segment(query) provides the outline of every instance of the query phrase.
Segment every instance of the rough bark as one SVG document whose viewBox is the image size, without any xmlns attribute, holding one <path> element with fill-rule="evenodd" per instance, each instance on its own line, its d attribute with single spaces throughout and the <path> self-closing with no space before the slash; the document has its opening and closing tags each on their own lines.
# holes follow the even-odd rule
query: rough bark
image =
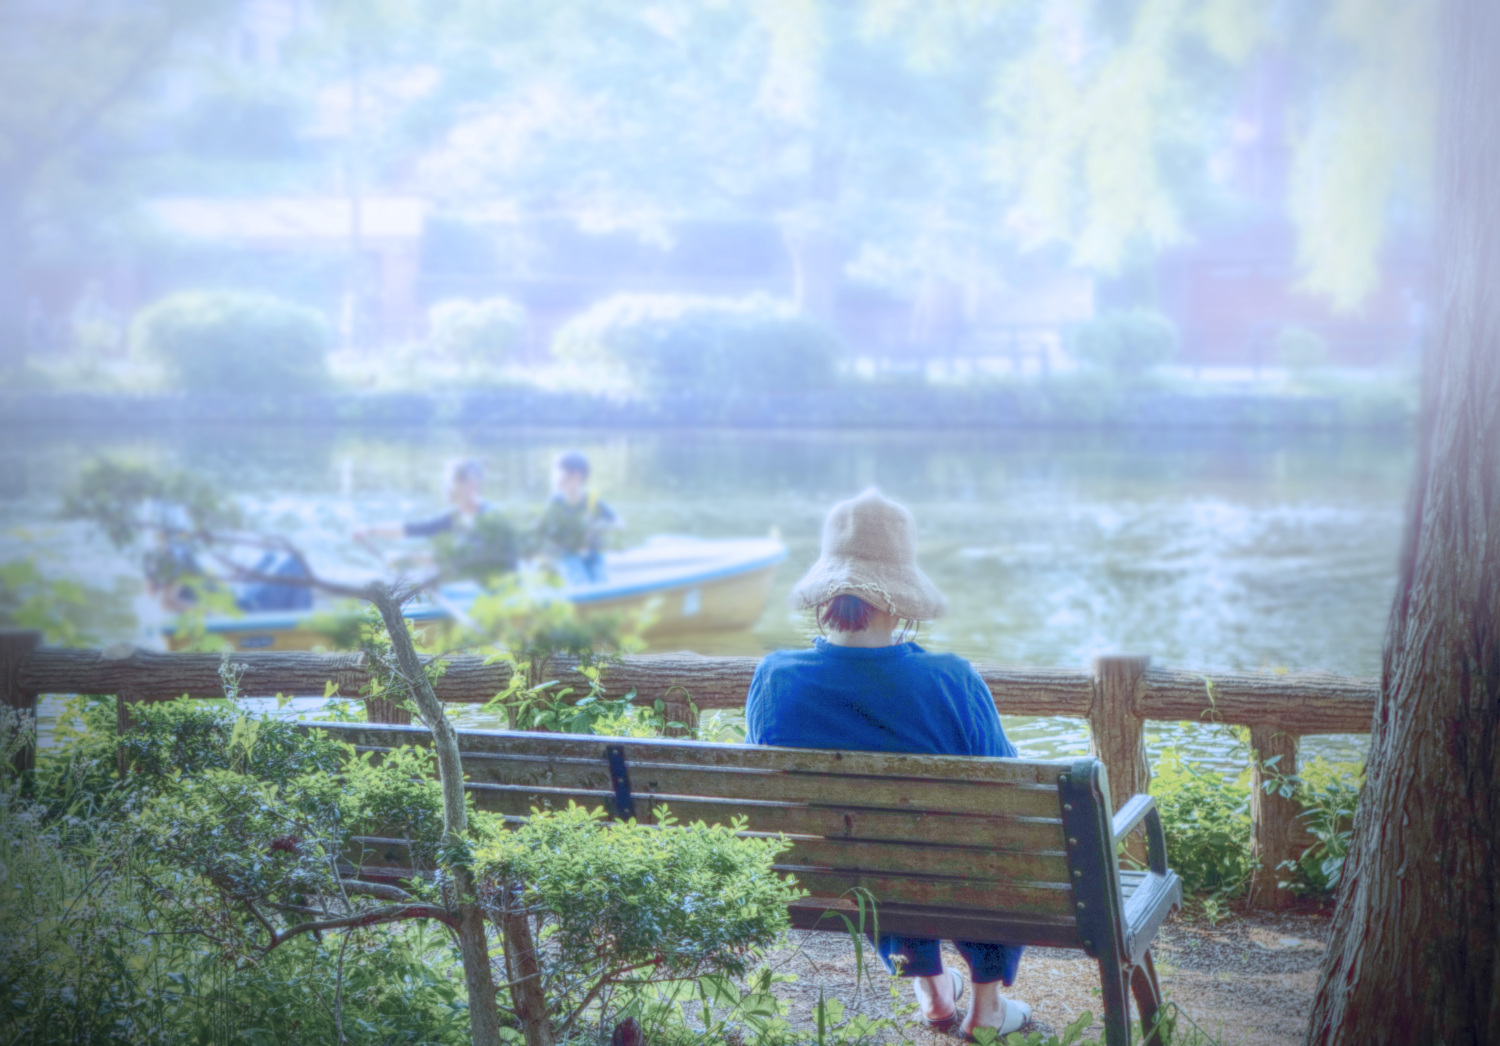
<svg viewBox="0 0 1500 1046">
<path fill-rule="evenodd" d="M 1500 179 L 1500 5 L 1490 0 L 1448 0 L 1442 8 L 1437 250 L 1438 323 L 1425 359 L 1422 431 L 1397 592 L 1386 640 L 1380 701 L 1374 719 L 1367 775 L 1307 1041 L 1318 1046 L 1425 1043 L 1468 1046 L 1500 1042 L 1500 643 Z"/>
<path fill-rule="evenodd" d="M 19 366 L 26 358 L 26 335 L 25 326 L 26 306 L 23 279 L 24 272 L 25 240 L 21 214 L 23 187 L 19 180 L 0 176 L 0 367 Z"/>
<path fill-rule="evenodd" d="M 1213 721 L 1247 725 L 1274 720 L 1296 734 L 1367 731 L 1380 687 L 1377 682 L 1319 674 L 1208 677 L 1180 669 L 1148 669 L 1137 703 L 1144 719 Z M 220 654 L 168 653 L 115 648 L 105 651 L 41 647 L 26 658 L 19 677 L 35 693 L 114 693 L 125 686 L 150 701 L 182 696 L 220 697 Z M 686 653 L 631 656 L 605 670 L 601 680 L 612 694 L 635 689 L 642 701 L 692 702 L 700 709 L 741 708 L 758 659 L 751 657 L 707 657 Z M 234 652 L 232 661 L 247 666 L 240 686 L 248 696 L 264 696 L 277 693 L 321 694 L 326 682 L 334 681 L 346 697 L 356 695 L 368 678 L 361 655 L 290 652 Z M 1093 705 L 1093 677 L 1083 672 L 975 662 L 1002 712 L 1087 718 Z M 502 664 L 488 664 L 479 656 L 454 656 L 435 687 L 440 702 L 484 703 L 506 687 L 510 671 Z M 563 678 L 571 665 L 558 658 L 551 674 Z"/>
<path fill-rule="evenodd" d="M 512 979 L 510 986 L 513 1008 L 522 1025 L 527 1046 L 554 1046 L 556 1039 L 553 1023 L 549 1015 L 542 983 L 542 970 L 529 916 L 523 905 L 520 887 L 508 886 L 500 899 L 501 909 L 499 920 L 504 938 L 508 971 Z"/>
<path fill-rule="evenodd" d="M 1150 779 L 1144 744 L 1144 720 L 1139 708 L 1139 700 L 1149 657 L 1116 657 L 1098 657 L 1094 663 L 1093 697 L 1089 714 L 1091 755 L 1103 762 L 1109 779 L 1110 795 L 1115 810 L 1132 795 L 1148 792 Z"/>
<path fill-rule="evenodd" d="M 385 624 L 400 671 L 406 679 L 422 719 L 431 734 L 443 796 L 444 848 L 459 851 L 467 846 L 467 820 L 462 764 L 456 732 L 429 682 L 391 587 L 381 583 L 371 584 L 367 597 L 377 607 Z M 479 906 L 473 876 L 465 864 L 457 864 L 451 867 L 459 915 L 458 936 L 468 995 L 472 1039 L 475 1046 L 500 1046 L 499 1018 L 483 914 Z"/>
<path fill-rule="evenodd" d="M 1294 798 L 1281 795 L 1278 778 L 1290 778 L 1296 774 L 1298 739 L 1277 723 L 1251 726 L 1250 746 L 1252 751 L 1251 783 L 1252 855 L 1257 864 L 1249 889 L 1249 903 L 1256 907 L 1282 908 L 1291 902 L 1291 893 L 1277 884 L 1289 877 L 1281 865 L 1301 852 L 1307 845 L 1297 829 L 1300 806 Z M 1268 782 L 1274 785 L 1269 793 L 1265 786 Z"/>
<path fill-rule="evenodd" d="M 42 637 L 37 631 L 3 630 L 0 634 L 0 703 L 31 719 L 34 725 L 37 693 L 24 687 L 20 680 L 20 666 L 24 659 L 40 644 Z M 15 754 L 16 771 L 23 771 L 33 768 L 35 755 L 34 745 L 29 745 Z"/>
<path fill-rule="evenodd" d="M 1092 697 L 1088 718 L 1091 755 L 1103 762 L 1107 776 L 1112 812 L 1119 809 L 1131 796 L 1149 791 L 1150 774 L 1144 739 L 1144 719 L 1139 708 L 1149 657 L 1110 656 L 1094 659 Z M 1125 853 L 1134 860 L 1144 865 L 1147 855 L 1144 837 L 1138 831 L 1127 838 Z"/>
</svg>

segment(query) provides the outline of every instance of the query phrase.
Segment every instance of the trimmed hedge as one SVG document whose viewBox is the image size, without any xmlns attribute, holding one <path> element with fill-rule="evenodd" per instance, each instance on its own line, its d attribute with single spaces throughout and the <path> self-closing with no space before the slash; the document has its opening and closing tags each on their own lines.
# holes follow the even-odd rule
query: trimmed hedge
<svg viewBox="0 0 1500 1046">
<path fill-rule="evenodd" d="M 761 295 L 740 299 L 720 299 L 684 296 L 619 295 L 600 302 L 563 326 L 555 337 L 551 351 L 561 360 L 585 366 L 622 370 L 639 390 L 655 396 L 692 392 L 704 394 L 801 392 L 833 385 L 841 344 L 827 328 L 799 314 L 789 305 Z"/>
<path fill-rule="evenodd" d="M 132 351 L 164 365 L 173 387 L 192 392 L 263 393 L 303 393 L 321 390 L 327 383 L 327 357 L 333 334 L 324 316 L 316 310 L 268 295 L 225 291 L 174 293 L 141 310 L 132 322 L 130 336 Z"/>
<path fill-rule="evenodd" d="M 430 327 L 427 343 L 432 350 L 457 362 L 488 365 L 502 364 L 519 342 L 524 329 L 526 317 L 524 307 L 506 298 L 498 297 L 479 301 L 451 300 L 441 302 L 431 307 L 428 314 Z"/>
<path fill-rule="evenodd" d="M 1132 309 L 1106 313 L 1076 328 L 1072 341 L 1072 352 L 1078 358 L 1110 373 L 1118 379 L 1128 381 L 1136 380 L 1153 368 L 1169 361 L 1177 351 L 1179 338 L 1175 324 L 1166 316 L 1148 309 Z"/>
</svg>

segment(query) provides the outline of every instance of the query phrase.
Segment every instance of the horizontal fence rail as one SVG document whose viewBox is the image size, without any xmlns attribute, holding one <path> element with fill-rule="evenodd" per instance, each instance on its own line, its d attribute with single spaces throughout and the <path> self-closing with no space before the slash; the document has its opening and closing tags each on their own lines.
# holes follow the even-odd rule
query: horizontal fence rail
<svg viewBox="0 0 1500 1046">
<path fill-rule="evenodd" d="M 1249 727 L 1252 758 L 1252 847 L 1260 865 L 1251 886 L 1251 903 L 1279 907 L 1290 898 L 1277 884 L 1279 864 L 1301 852 L 1310 840 L 1298 821 L 1296 802 L 1261 787 L 1269 777 L 1295 775 L 1298 738 L 1309 734 L 1369 732 L 1378 694 L 1378 682 L 1317 673 L 1249 675 L 1206 674 L 1150 666 L 1149 657 L 1097 658 L 1091 672 L 1031 668 L 974 662 L 1003 714 L 1081 718 L 1089 723 L 1092 754 L 1105 763 L 1114 796 L 1149 791 L 1150 772 L 1143 739 L 1146 720 L 1216 723 Z M 119 696 L 121 730 L 130 729 L 130 703 L 224 696 L 221 670 L 226 659 L 243 669 L 238 685 L 245 696 L 322 695 L 331 683 L 343 697 L 358 698 L 369 678 L 363 654 L 294 652 L 166 653 L 119 646 L 98 650 L 43 647 L 36 633 L 0 630 L 0 699 L 13 708 L 34 711 L 38 695 L 60 692 Z M 635 691 L 638 703 L 664 702 L 668 719 L 692 725 L 697 710 L 741 709 L 759 658 L 675 654 L 632 655 L 603 671 L 602 683 L 611 694 Z M 440 701 L 484 704 L 507 686 L 509 667 L 474 656 L 451 656 L 435 686 Z M 371 722 L 407 723 L 410 715 L 389 700 L 364 699 Z M 559 659 L 549 676 L 567 682 L 574 666 Z"/>
</svg>

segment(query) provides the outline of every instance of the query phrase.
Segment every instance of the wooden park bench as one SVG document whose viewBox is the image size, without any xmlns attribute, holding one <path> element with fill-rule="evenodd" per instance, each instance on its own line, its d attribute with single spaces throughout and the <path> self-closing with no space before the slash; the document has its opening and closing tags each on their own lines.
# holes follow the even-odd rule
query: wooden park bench
<svg viewBox="0 0 1500 1046">
<path fill-rule="evenodd" d="M 564 808 L 570 801 L 650 824 L 658 806 L 668 806 L 679 822 L 723 823 L 742 815 L 751 833 L 783 833 L 793 843 L 775 865 L 810 893 L 790 909 L 791 922 L 801 928 L 847 932 L 841 919 L 825 917 L 829 911 L 851 911 L 850 891 L 860 887 L 876 899 L 880 931 L 908 936 L 1002 942 L 1081 950 L 1099 961 L 1107 1044 L 1129 1046 L 1129 988 L 1144 1028 L 1152 1028 L 1162 999 L 1149 948 L 1166 915 L 1181 905 L 1181 881 L 1168 867 L 1161 819 L 1149 795 L 1133 795 L 1112 818 L 1105 767 L 1095 759 L 1057 761 L 849 752 L 467 729 L 459 734 L 468 786 L 479 809 L 525 818 L 533 808 Z M 430 742 L 423 727 L 311 723 L 367 752 Z M 1119 845 L 1136 826 L 1144 827 L 1148 860 L 1142 872 L 1120 869 Z M 405 863 L 401 841 L 369 838 L 362 843 L 389 876 Z"/>
</svg>

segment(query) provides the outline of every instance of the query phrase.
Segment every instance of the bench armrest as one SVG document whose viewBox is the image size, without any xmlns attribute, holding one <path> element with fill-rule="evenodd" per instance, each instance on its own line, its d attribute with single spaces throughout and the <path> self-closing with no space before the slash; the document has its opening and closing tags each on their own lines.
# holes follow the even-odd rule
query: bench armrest
<svg viewBox="0 0 1500 1046">
<path fill-rule="evenodd" d="M 1112 843 L 1115 848 L 1138 825 L 1145 821 L 1148 867 L 1155 874 L 1165 875 L 1167 869 L 1165 835 L 1159 811 L 1152 796 L 1143 794 L 1133 795 L 1115 814 L 1112 823 Z"/>
</svg>

